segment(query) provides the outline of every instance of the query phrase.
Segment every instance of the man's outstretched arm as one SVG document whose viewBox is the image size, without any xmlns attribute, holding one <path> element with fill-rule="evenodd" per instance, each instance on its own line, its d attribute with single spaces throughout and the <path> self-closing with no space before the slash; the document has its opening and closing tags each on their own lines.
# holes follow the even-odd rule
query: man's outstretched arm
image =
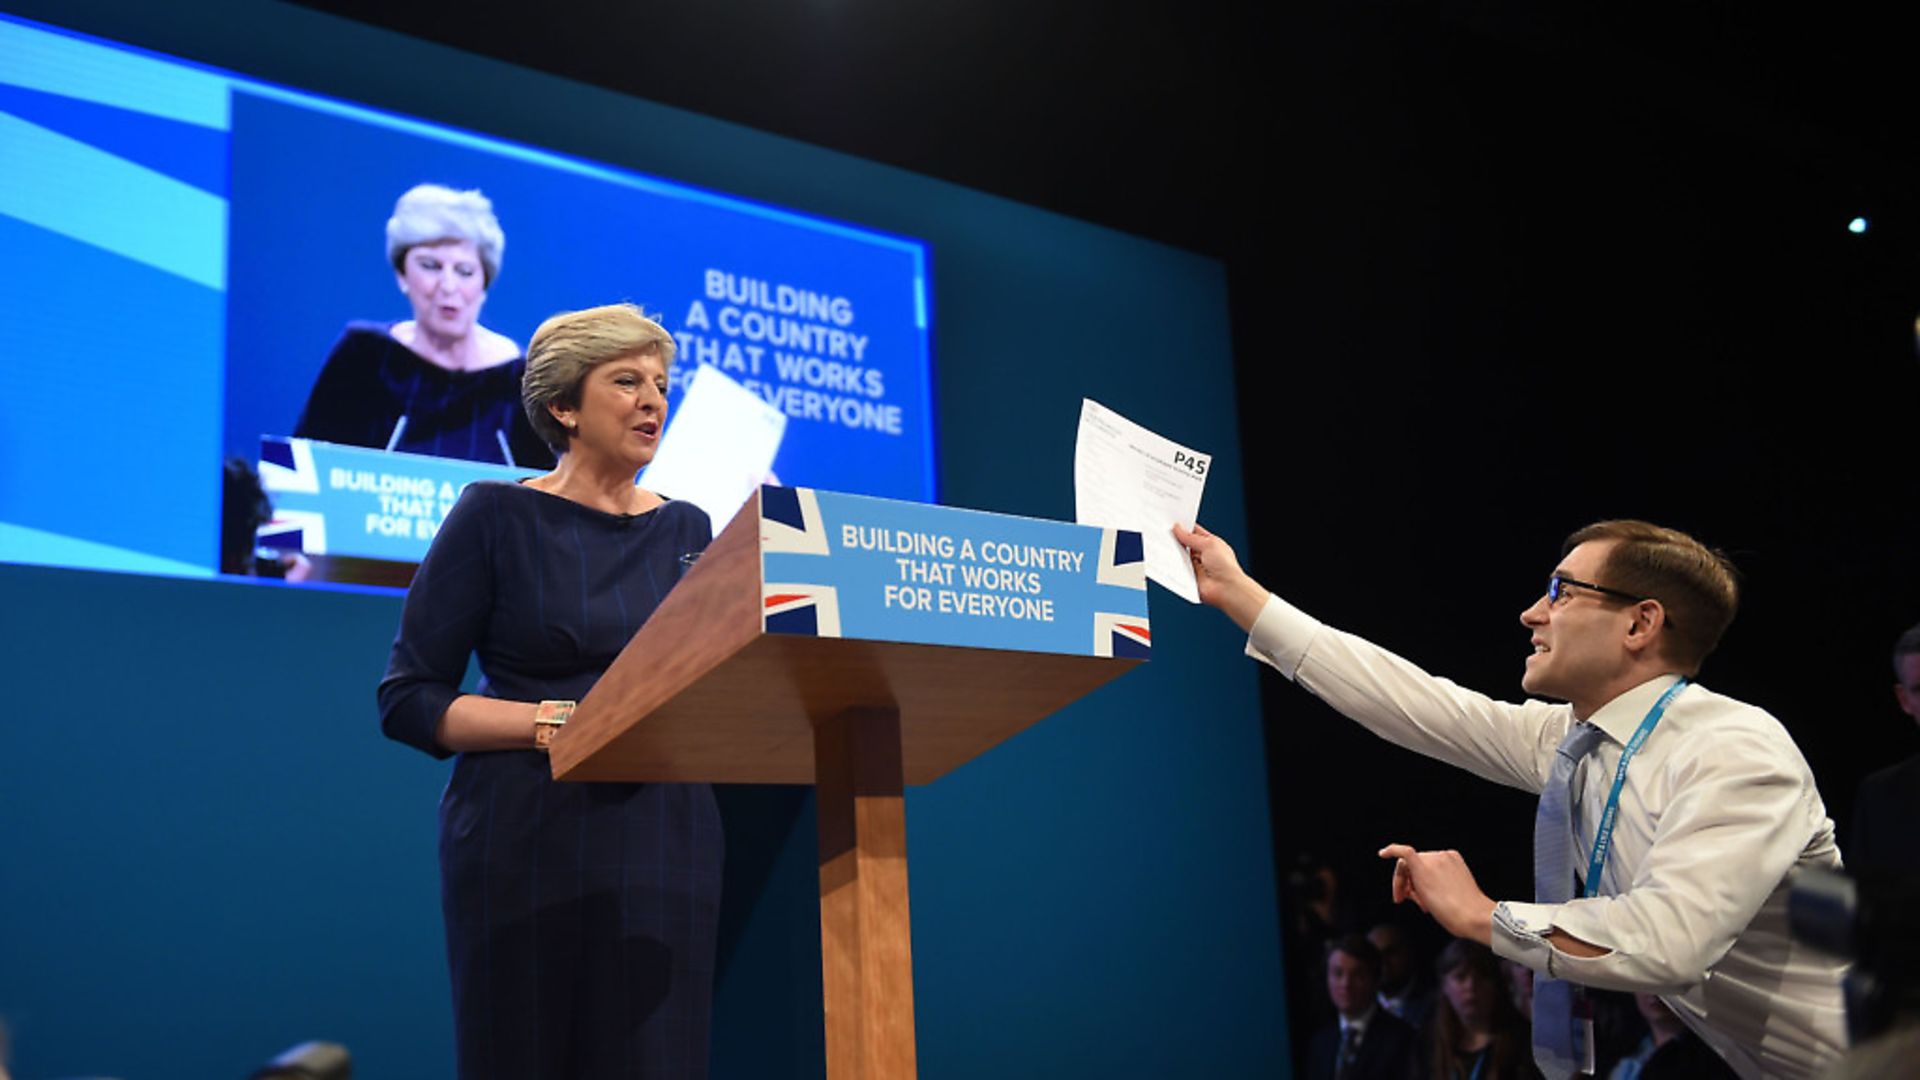
<svg viewBox="0 0 1920 1080">
<path fill-rule="evenodd" d="M 1174 525 L 1174 537 L 1190 553 L 1202 601 L 1217 608 L 1249 634 L 1247 652 L 1312 692 L 1344 715 L 1391 742 L 1460 767 L 1496 782 L 1537 793 L 1565 727 L 1565 708 L 1535 701 L 1521 706 L 1506 705 L 1430 675 L 1405 660 L 1356 637 L 1329 628 L 1269 592 L 1242 569 L 1229 543 L 1197 524 L 1190 528 Z"/>
</svg>

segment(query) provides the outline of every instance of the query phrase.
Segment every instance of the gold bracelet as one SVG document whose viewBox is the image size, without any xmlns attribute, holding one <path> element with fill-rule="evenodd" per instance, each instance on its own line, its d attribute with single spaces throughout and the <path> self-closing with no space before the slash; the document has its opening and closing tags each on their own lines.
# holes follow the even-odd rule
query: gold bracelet
<svg viewBox="0 0 1920 1080">
<path fill-rule="evenodd" d="M 569 700 L 556 700 L 550 699 L 539 702 L 534 720 L 535 726 L 534 748 L 542 752 L 547 752 L 559 728 L 567 722 L 576 707 L 576 702 Z"/>
</svg>

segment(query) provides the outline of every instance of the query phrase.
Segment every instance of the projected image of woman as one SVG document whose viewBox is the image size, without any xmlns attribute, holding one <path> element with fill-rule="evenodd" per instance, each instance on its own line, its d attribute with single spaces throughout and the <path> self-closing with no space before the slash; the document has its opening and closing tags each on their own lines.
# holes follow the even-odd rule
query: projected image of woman
<svg viewBox="0 0 1920 1080">
<path fill-rule="evenodd" d="M 521 350 L 514 341 L 481 325 L 479 316 L 499 271 L 506 238 L 484 194 L 422 183 L 400 196 L 386 225 L 386 253 L 399 289 L 411 306 L 412 318 L 393 323 L 356 322 L 349 324 L 325 362 L 294 431 L 294 436 L 344 444 L 539 468 L 551 467 L 554 459 L 530 427 L 520 406 Z"/>
<path fill-rule="evenodd" d="M 442 525 L 408 592 L 379 699 L 385 734 L 439 758 L 460 755 L 440 803 L 440 862 L 460 1078 L 705 1076 L 723 843 L 716 803 L 708 785 L 555 783 L 543 750 L 576 701 L 586 694 L 673 585 L 685 555 L 702 550 L 712 535 L 703 511 L 636 486 L 635 473 L 652 459 L 664 426 L 673 338 L 629 304 L 557 315 L 537 329 L 528 352 L 524 411 L 559 458 L 552 472 L 520 483 L 482 482 L 469 485 Z M 485 678 L 472 695 L 459 690 L 471 655 Z"/>
</svg>

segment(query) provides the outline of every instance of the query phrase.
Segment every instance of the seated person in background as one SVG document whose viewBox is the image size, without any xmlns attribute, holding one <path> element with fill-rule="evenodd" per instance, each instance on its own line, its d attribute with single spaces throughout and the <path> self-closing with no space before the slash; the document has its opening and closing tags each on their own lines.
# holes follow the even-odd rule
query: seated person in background
<svg viewBox="0 0 1920 1080">
<path fill-rule="evenodd" d="M 1417 1029 L 1425 1025 L 1433 1009 L 1434 991 L 1421 975 L 1428 966 L 1424 959 L 1415 959 L 1408 932 L 1396 922 L 1382 922 L 1368 932 L 1368 938 L 1381 955 L 1381 973 L 1378 999 L 1383 1008 Z"/>
<path fill-rule="evenodd" d="M 1857 874 L 1910 875 L 1920 873 L 1920 832 L 1914 825 L 1920 818 L 1920 753 L 1868 775 L 1859 786 L 1846 853 L 1848 868 Z M 1910 718 L 1920 722 L 1920 624 L 1902 633 L 1893 650 L 1894 692 L 1898 708 Z"/>
<path fill-rule="evenodd" d="M 1593 990 L 1588 995 L 1594 1021 L 1595 1069 L 1592 1075 L 1596 1077 L 1609 1077 L 1616 1066 L 1636 1051 L 1647 1031 L 1647 1026 L 1636 1004 L 1634 993 L 1606 990 Z M 1710 1075 L 1717 1077 L 1730 1074 L 1714 1071 Z"/>
<path fill-rule="evenodd" d="M 1717 1080 L 1736 1076 L 1728 1065 L 1690 1030 L 1657 995 L 1641 992 L 1633 995 L 1636 1006 L 1650 1032 L 1633 1053 L 1620 1061 L 1609 1074 L 1612 1080 Z"/>
<path fill-rule="evenodd" d="M 1441 992 L 1425 1032 L 1428 1075 L 1433 1080 L 1510 1080 L 1539 1077 L 1530 1055 L 1531 1036 L 1526 1023 L 1513 1005 L 1492 950 L 1476 942 L 1456 938 L 1442 952 L 1435 966 Z"/>
<path fill-rule="evenodd" d="M 1315 1033 L 1305 1074 L 1308 1080 L 1404 1080 L 1414 1074 L 1416 1040 L 1414 1029 L 1379 1006 L 1375 997 L 1380 969 L 1380 954 L 1365 937 L 1354 933 L 1332 940 L 1326 954 L 1326 986 L 1339 1020 Z"/>
<path fill-rule="evenodd" d="M 1286 966 L 1287 1013 L 1293 1029 L 1306 1033 L 1336 1022 L 1325 992 L 1325 970 L 1319 963 L 1329 942 L 1357 929 L 1357 923 L 1343 897 L 1338 873 L 1329 863 L 1311 850 L 1296 853 L 1285 879 L 1283 955 L 1302 959 Z M 1296 1073 L 1306 1068 L 1306 1042 L 1297 1039 L 1292 1046 Z"/>
<path fill-rule="evenodd" d="M 1509 994 L 1509 998 L 1521 1016 L 1531 1022 L 1533 991 L 1533 971 L 1520 963 L 1502 958 L 1500 964 L 1502 977 Z"/>
<path fill-rule="evenodd" d="M 1645 1026 L 1634 1006 L 1632 995 L 1615 991 L 1593 990 L 1587 996 L 1593 1016 L 1596 1065 L 1594 1076 L 1608 1076 L 1615 1064 L 1633 1052 L 1645 1031 Z M 1521 1017 L 1532 1026 L 1535 976 L 1531 968 L 1501 957 L 1499 964 L 1511 1001 Z"/>
<path fill-rule="evenodd" d="M 332 349 L 295 427 L 294 436 L 343 444 L 542 469 L 553 468 L 555 457 L 534 432 L 521 405 L 522 353 L 517 343 L 479 324 L 479 315 L 500 268 L 505 240 L 489 201 L 483 194 L 423 183 L 402 194 L 386 227 L 386 251 L 400 291 L 411 305 L 413 318 L 390 324 L 352 322 Z"/>
</svg>

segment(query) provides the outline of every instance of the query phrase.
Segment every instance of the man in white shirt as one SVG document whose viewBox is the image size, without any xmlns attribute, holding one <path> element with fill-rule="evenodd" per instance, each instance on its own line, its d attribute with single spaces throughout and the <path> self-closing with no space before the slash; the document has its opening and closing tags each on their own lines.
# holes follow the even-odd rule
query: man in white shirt
<svg viewBox="0 0 1920 1080">
<path fill-rule="evenodd" d="M 1688 682 L 1731 621 L 1738 599 L 1729 563 L 1685 534 L 1638 522 L 1601 522 L 1570 536 L 1546 593 L 1520 615 L 1533 640 L 1521 684 L 1526 693 L 1563 702 L 1502 703 L 1433 676 L 1368 642 L 1325 626 L 1267 592 L 1241 569 L 1230 546 L 1200 527 L 1174 531 L 1193 559 L 1202 597 L 1249 632 L 1248 651 L 1383 738 L 1497 781 L 1539 794 L 1569 756 L 1575 874 L 1596 878 L 1575 898 L 1558 904 L 1495 900 L 1482 893 L 1459 853 L 1389 845 L 1395 900 L 1412 899 L 1450 931 L 1553 978 L 1601 988 L 1655 992 L 1743 1077 L 1815 1076 L 1845 1049 L 1840 960 L 1793 941 L 1787 923 L 1788 872 L 1798 865 L 1840 866 L 1833 830 L 1806 763 L 1781 725 L 1765 712 Z"/>
</svg>

